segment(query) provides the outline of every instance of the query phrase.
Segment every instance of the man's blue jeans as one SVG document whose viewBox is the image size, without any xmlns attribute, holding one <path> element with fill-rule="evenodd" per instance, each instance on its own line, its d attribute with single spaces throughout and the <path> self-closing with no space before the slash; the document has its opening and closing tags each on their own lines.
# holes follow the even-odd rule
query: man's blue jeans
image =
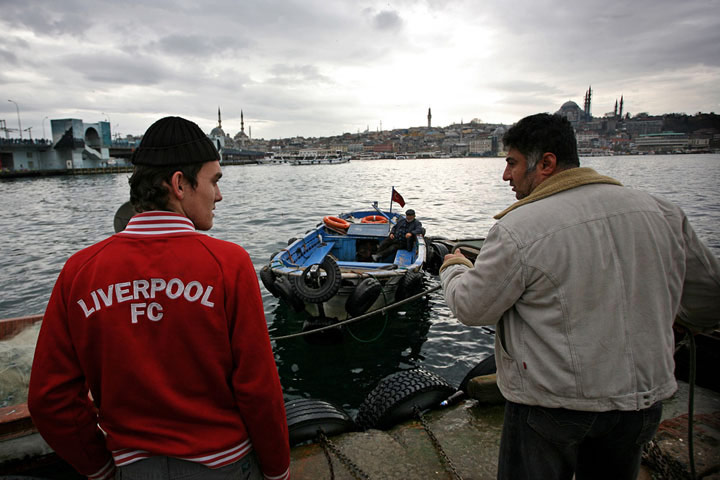
<svg viewBox="0 0 720 480">
<path fill-rule="evenodd" d="M 576 480 L 600 479 L 636 480 L 639 469 L 643 444 L 652 439 L 659 425 L 662 411 L 662 403 L 658 402 L 646 409 L 635 411 L 587 412 L 525 405 L 506 402 L 497 479 L 506 480 L 532 479 L 553 480 L 571 480 L 575 474 Z"/>
</svg>

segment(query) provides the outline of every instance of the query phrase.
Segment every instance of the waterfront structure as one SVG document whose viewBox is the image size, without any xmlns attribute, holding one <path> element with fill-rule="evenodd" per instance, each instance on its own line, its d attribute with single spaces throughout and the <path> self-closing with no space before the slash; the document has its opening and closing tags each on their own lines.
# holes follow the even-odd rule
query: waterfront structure
<svg viewBox="0 0 720 480">
<path fill-rule="evenodd" d="M 685 151 L 689 145 L 689 139 L 687 134 L 672 132 L 662 132 L 653 134 L 639 135 L 634 141 L 639 152 L 665 153 L 679 153 Z"/>
<path fill-rule="evenodd" d="M 110 149 L 112 145 L 110 123 L 106 121 L 91 123 L 85 123 L 80 119 L 67 118 L 51 120 L 52 140 L 34 140 L 0 139 L 0 173 L 4 176 L 37 175 L 81 172 L 92 170 L 126 166 L 130 165 L 128 159 L 118 159 L 110 156 Z"/>
</svg>

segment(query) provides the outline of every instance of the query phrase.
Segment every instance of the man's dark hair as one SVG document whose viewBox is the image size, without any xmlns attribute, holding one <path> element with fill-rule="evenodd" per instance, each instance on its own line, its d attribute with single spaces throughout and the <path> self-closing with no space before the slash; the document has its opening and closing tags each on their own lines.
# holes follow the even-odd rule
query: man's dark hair
<svg viewBox="0 0 720 480">
<path fill-rule="evenodd" d="M 562 169 L 580 166 L 577 150 L 577 143 L 572 125 L 564 116 L 542 113 L 523 118 L 508 130 L 503 137 L 505 148 L 515 148 L 526 157 L 528 164 L 528 171 L 532 171 L 544 153 L 549 152 L 554 154 L 557 159 L 557 166 Z"/>
<path fill-rule="evenodd" d="M 168 186 L 174 173 L 180 171 L 194 189 L 197 185 L 197 175 L 205 163 L 193 163 L 184 165 L 168 166 L 135 165 L 132 175 L 129 180 L 130 188 L 130 202 L 138 213 L 153 210 L 167 210 L 167 205 L 169 194 Z"/>
</svg>

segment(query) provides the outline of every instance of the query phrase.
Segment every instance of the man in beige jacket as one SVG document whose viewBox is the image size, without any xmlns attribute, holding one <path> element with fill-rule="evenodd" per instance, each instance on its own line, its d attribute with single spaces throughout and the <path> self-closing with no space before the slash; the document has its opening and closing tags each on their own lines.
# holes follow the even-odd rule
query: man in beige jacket
<svg viewBox="0 0 720 480">
<path fill-rule="evenodd" d="M 720 313 L 720 262 L 695 234 L 682 210 L 664 200 L 624 186 L 588 168 L 580 168 L 573 128 L 565 118 L 540 113 L 520 120 L 502 139 L 509 150 L 503 178 L 514 190 L 518 201 L 499 214 L 474 264 L 459 253 L 447 255 L 440 274 L 446 301 L 457 318 L 466 325 L 496 325 L 495 350 L 499 387 L 507 401 L 497 478 L 506 479 L 636 479 L 643 444 L 652 438 L 660 421 L 663 400 L 675 393 L 673 323 L 677 319 L 694 330 L 718 328 Z"/>
</svg>

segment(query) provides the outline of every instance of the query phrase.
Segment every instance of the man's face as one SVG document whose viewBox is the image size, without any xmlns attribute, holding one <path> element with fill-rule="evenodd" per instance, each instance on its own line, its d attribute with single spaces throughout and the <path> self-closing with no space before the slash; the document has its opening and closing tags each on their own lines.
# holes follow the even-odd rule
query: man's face
<svg viewBox="0 0 720 480">
<path fill-rule="evenodd" d="M 502 179 L 509 182 L 512 189 L 516 194 L 516 198 L 519 200 L 529 195 L 537 185 L 536 178 L 537 167 L 531 172 L 527 173 L 527 159 L 523 154 L 514 148 L 510 148 L 506 161 L 506 167 L 503 173 Z"/>
<path fill-rule="evenodd" d="M 406 215 L 406 220 L 408 223 L 414 221 L 415 217 L 414 215 Z"/>
<path fill-rule="evenodd" d="M 192 221 L 198 230 L 208 230 L 212 227 L 215 207 L 215 203 L 222 200 L 222 196 L 218 184 L 218 182 L 222 175 L 219 161 L 205 162 L 197 176 L 197 185 L 194 189 L 187 182 L 186 189 L 186 194 L 181 203 L 186 216 Z"/>
</svg>

